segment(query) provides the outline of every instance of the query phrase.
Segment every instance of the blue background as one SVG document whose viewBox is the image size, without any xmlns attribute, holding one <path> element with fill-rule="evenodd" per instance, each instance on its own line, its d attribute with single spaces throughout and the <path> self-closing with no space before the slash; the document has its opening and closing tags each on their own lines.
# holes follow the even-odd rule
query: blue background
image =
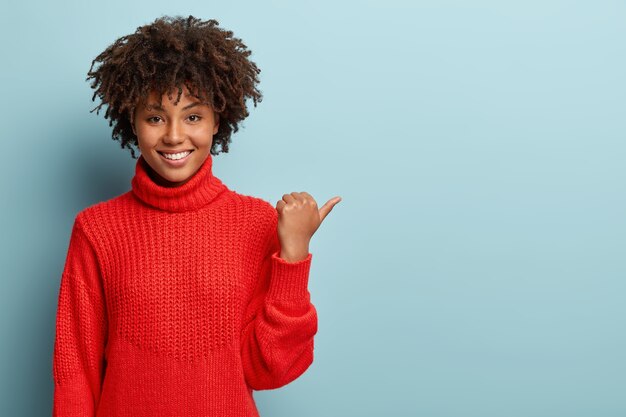
<svg viewBox="0 0 626 417">
<path fill-rule="evenodd" d="M 234 190 L 276 202 L 285 192 L 308 191 L 321 204 L 336 195 L 343 197 L 313 237 L 310 290 L 319 315 L 314 364 L 298 379 L 282 389 L 254 393 L 262 416 L 589 417 L 626 416 L 625 195 L 626 4 L 621 1 L 349 1 L 182 2 L 153 0 L 128 2 L 13 2 L 5 4 L 0 18 L 2 99 L 0 109 L 3 157 L 0 167 L 2 221 L 0 315 L 0 416 L 50 416 L 52 403 L 51 367 L 58 288 L 74 215 L 87 206 L 128 191 L 135 162 L 112 138 L 107 119 L 89 112 L 95 105 L 86 76 L 92 59 L 116 39 L 165 14 L 214 18 L 246 43 L 259 67 L 263 99 L 234 137 L 230 152 L 216 157 L 214 173 Z"/>
</svg>

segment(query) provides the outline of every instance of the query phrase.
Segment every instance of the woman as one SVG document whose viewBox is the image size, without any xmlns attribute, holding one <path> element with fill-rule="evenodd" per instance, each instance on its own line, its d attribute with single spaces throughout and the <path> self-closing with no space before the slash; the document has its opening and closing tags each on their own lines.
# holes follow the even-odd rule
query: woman
<svg viewBox="0 0 626 417">
<path fill-rule="evenodd" d="M 141 150 L 128 192 L 80 211 L 75 218 L 59 292 L 53 364 L 54 391 L 54 416 L 258 416 L 252 391 L 282 387 L 298 377 L 311 365 L 318 318 L 307 288 L 311 259 L 309 240 L 341 197 L 335 197 L 319 208 L 312 196 L 305 192 L 286 193 L 275 207 L 264 200 L 234 192 L 212 174 L 212 157 L 219 147 L 227 153 L 231 135 L 247 115 L 245 100 L 252 97 L 255 105 L 262 97 L 256 87 L 258 70 L 243 42 L 220 28 L 216 20 L 202 21 L 191 16 L 186 19 L 163 17 L 112 44 L 93 61 L 89 75 L 103 104 L 108 104 L 106 115 L 114 125 L 113 136 L 134 155 L 133 145 Z M 93 71 L 95 61 L 102 63 Z"/>
</svg>

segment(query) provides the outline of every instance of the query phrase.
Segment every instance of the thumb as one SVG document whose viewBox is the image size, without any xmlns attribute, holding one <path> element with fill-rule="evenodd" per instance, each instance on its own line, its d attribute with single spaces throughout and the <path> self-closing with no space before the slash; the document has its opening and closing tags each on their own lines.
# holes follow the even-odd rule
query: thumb
<svg viewBox="0 0 626 417">
<path fill-rule="evenodd" d="M 327 201 L 323 206 L 319 209 L 320 221 L 323 221 L 328 214 L 333 209 L 335 205 L 341 201 L 343 199 L 339 196 L 336 196 Z"/>
</svg>

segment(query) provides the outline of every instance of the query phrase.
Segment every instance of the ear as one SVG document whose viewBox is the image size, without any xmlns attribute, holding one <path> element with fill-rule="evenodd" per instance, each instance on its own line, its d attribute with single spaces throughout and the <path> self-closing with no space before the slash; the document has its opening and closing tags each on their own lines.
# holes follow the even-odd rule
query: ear
<svg viewBox="0 0 626 417">
<path fill-rule="evenodd" d="M 214 135 L 218 132 L 219 128 L 219 124 L 220 118 L 218 113 L 214 112 L 214 116 L 215 124 L 213 134 Z"/>
</svg>

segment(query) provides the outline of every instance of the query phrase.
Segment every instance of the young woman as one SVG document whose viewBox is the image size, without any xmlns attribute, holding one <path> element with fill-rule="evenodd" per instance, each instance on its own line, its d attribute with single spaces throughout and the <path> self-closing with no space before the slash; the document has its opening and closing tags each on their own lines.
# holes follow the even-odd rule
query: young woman
<svg viewBox="0 0 626 417">
<path fill-rule="evenodd" d="M 252 97 L 255 106 L 262 96 L 256 87 L 260 70 L 251 62 L 245 45 L 213 20 L 165 16 L 114 42 L 93 61 L 88 76 L 102 102 L 95 110 L 106 104 L 114 137 L 135 156 L 132 145 L 140 149 L 129 192 L 81 210 L 75 218 L 59 290 L 53 362 L 54 416 L 140 417 L 145 416 L 258 416 L 252 391 L 282 387 L 303 374 L 313 361 L 314 337 L 317 331 L 317 314 L 307 289 L 312 255 L 309 251 L 309 240 L 341 197 L 334 197 L 319 208 L 312 196 L 305 192 L 286 193 L 274 206 L 264 200 L 234 192 L 212 173 L 212 155 L 227 151 L 231 136 L 248 113 L 244 101 Z"/>
</svg>

